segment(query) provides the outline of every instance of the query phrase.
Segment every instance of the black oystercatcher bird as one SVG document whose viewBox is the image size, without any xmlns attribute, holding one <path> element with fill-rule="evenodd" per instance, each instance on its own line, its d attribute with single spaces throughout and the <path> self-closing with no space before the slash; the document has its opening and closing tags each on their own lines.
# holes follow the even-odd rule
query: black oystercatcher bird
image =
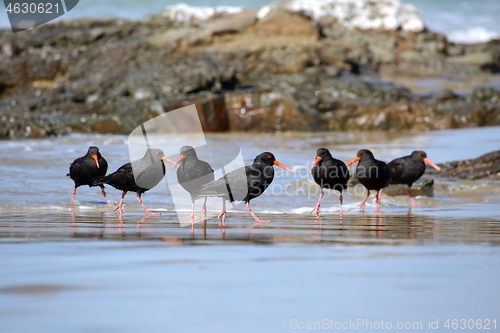
<svg viewBox="0 0 500 333">
<path fill-rule="evenodd" d="M 395 159 L 388 164 L 391 176 L 390 180 L 390 184 L 406 184 L 408 187 L 408 193 L 413 207 L 417 206 L 411 194 L 411 186 L 416 181 L 424 174 L 427 164 L 439 171 L 441 169 L 428 158 L 426 152 L 422 151 L 413 151 L 411 155 Z"/>
<path fill-rule="evenodd" d="M 96 185 L 108 184 L 123 192 L 119 203 L 113 210 L 119 210 L 120 214 L 123 214 L 122 205 L 127 192 L 132 191 L 137 193 L 137 200 L 148 216 L 159 215 L 150 212 L 142 202 L 141 195 L 145 192 L 156 186 L 164 177 L 166 170 L 163 161 L 174 165 L 174 162 L 167 158 L 161 149 L 148 149 L 142 158 L 125 164 L 119 168 L 113 173 L 95 180 L 93 184 Z"/>
<path fill-rule="evenodd" d="M 67 175 L 73 180 L 75 185 L 72 194 L 71 202 L 73 202 L 78 186 L 87 185 L 90 187 L 95 186 L 100 186 L 102 194 L 108 204 L 109 203 L 103 184 L 95 185 L 92 182 L 97 178 L 105 175 L 107 171 L 108 167 L 107 161 L 102 156 L 99 151 L 98 147 L 90 146 L 86 155 L 76 159 L 71 164 Z"/>
<path fill-rule="evenodd" d="M 376 201 L 376 207 L 375 211 L 379 213 L 380 198 L 384 187 L 388 186 L 390 179 L 390 174 L 388 166 L 385 162 L 375 159 L 371 151 L 364 149 L 357 151 L 357 156 L 345 165 L 349 166 L 359 161 L 359 162 L 356 168 L 356 177 L 361 184 L 368 190 L 366 196 L 359 205 L 359 207 L 364 208 L 366 201 L 370 194 L 370 190 L 377 190 Z"/>
<path fill-rule="evenodd" d="M 193 200 L 205 197 L 220 197 L 224 199 L 222 212 L 217 216 L 222 218 L 222 224 L 225 224 L 226 208 L 226 204 L 225 200 L 233 201 L 244 201 L 246 209 L 255 220 L 257 224 L 266 223 L 255 215 L 250 208 L 249 204 L 250 200 L 258 197 L 264 192 L 274 179 L 274 165 L 291 172 L 291 169 L 278 162 L 273 154 L 269 152 L 263 152 L 256 157 L 251 165 L 236 169 L 223 177 L 205 185 L 198 191 L 192 195 Z"/>
<path fill-rule="evenodd" d="M 177 177 L 179 183 L 191 196 L 204 185 L 214 180 L 214 171 L 209 163 L 199 159 L 195 150 L 192 146 L 184 146 L 180 148 L 180 157 L 174 165 L 174 168 L 178 166 Z M 206 206 L 207 196 L 205 199 L 202 210 L 202 215 L 206 215 Z M 192 211 L 189 217 L 194 218 L 194 199 L 192 199 Z"/>
<path fill-rule="evenodd" d="M 342 191 L 347 188 L 347 184 L 350 177 L 349 170 L 344 162 L 334 158 L 332 156 L 328 149 L 324 148 L 319 148 L 317 151 L 317 156 L 315 161 L 311 167 L 311 172 L 314 179 L 321 189 L 320 196 L 318 201 L 312 212 L 319 216 L 320 206 L 320 202 L 324 194 L 323 189 L 328 189 L 340 191 L 340 215 L 343 215 L 342 206 L 343 198 Z"/>
</svg>

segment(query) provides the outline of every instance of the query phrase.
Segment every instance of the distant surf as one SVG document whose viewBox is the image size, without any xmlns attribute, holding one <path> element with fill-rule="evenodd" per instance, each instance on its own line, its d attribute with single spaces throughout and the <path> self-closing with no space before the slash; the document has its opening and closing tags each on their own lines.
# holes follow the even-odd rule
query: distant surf
<svg viewBox="0 0 500 333">
<path fill-rule="evenodd" d="M 364 29 L 374 29 L 378 28 L 420 31 L 425 25 L 428 29 L 445 34 L 450 42 L 461 43 L 478 43 L 500 38 L 500 26 L 497 20 L 497 15 L 500 11 L 500 0 L 484 0 L 479 3 L 475 0 L 410 0 L 406 1 L 394 0 L 383 0 L 375 2 L 367 0 L 291 0 L 284 2 L 261 0 L 210 0 L 206 1 L 198 0 L 189 0 L 185 3 L 160 0 L 126 0 L 118 2 L 110 2 L 94 0 L 82 1 L 70 12 L 57 20 L 66 20 L 84 17 L 96 18 L 115 17 L 136 20 L 142 19 L 151 14 L 165 13 L 175 20 L 185 20 L 192 16 L 198 18 L 207 18 L 214 14 L 225 12 L 234 13 L 246 8 L 262 8 L 258 15 L 263 16 L 271 10 L 273 6 L 286 6 L 292 10 L 302 10 L 316 19 L 323 15 L 332 15 L 349 27 L 354 27 Z M 0 13 L 0 29 L 10 29 L 9 21 L 6 13 L 3 9 Z"/>
</svg>

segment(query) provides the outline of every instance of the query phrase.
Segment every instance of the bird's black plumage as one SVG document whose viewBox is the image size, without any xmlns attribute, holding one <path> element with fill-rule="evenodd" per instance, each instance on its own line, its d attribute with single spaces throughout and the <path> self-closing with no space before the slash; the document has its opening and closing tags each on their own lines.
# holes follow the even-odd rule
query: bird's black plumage
<svg viewBox="0 0 500 333">
<path fill-rule="evenodd" d="M 340 191 L 340 214 L 343 214 L 342 209 L 342 191 L 347 188 L 347 184 L 349 180 L 350 176 L 349 170 L 344 162 L 333 157 L 328 149 L 324 148 L 319 148 L 316 153 L 316 160 L 311 168 L 311 172 L 314 180 L 321 188 L 320 198 L 313 211 L 317 216 L 319 215 L 320 201 L 324 194 L 323 189 L 330 189 Z"/>
<path fill-rule="evenodd" d="M 256 157 L 252 164 L 235 170 L 216 180 L 205 185 L 192 196 L 196 199 L 207 196 L 212 197 L 222 197 L 231 202 L 238 201 L 243 201 L 247 203 L 251 200 L 259 196 L 264 192 L 274 179 L 274 170 L 273 165 L 275 158 L 272 153 L 264 152 Z"/>
<path fill-rule="evenodd" d="M 193 194 L 206 184 L 214 180 L 214 171 L 208 162 L 199 159 L 194 148 L 190 146 L 184 146 L 180 148 L 181 160 L 178 164 L 177 175 L 178 182 L 184 189 L 192 195 Z"/>
<path fill-rule="evenodd" d="M 370 190 L 374 190 L 378 191 L 376 198 L 377 207 L 375 211 L 379 211 L 380 198 L 383 188 L 389 185 L 390 177 L 389 169 L 386 163 L 376 159 L 370 150 L 363 149 L 358 151 L 357 155 L 354 159 L 347 163 L 347 166 L 359 161 L 357 166 L 355 175 L 359 182 L 368 190 L 367 195 L 359 205 L 363 208 L 370 194 Z"/>
<path fill-rule="evenodd" d="M 424 174 L 426 168 L 424 160 L 427 156 L 424 151 L 415 151 L 410 155 L 395 159 L 388 164 L 391 176 L 390 181 L 391 184 L 404 184 L 410 186 L 416 181 Z"/>
<path fill-rule="evenodd" d="M 427 158 L 426 152 L 422 151 L 413 151 L 411 155 L 410 155 L 395 159 L 388 164 L 388 166 L 390 173 L 390 184 L 403 184 L 408 186 L 408 194 L 412 203 L 412 206 L 417 206 L 411 194 L 411 186 L 416 181 L 424 174 L 427 164 L 440 171 L 440 168 Z"/>
<path fill-rule="evenodd" d="M 125 194 L 130 191 L 137 193 L 137 199 L 148 215 L 152 215 L 143 204 L 140 198 L 143 193 L 156 186 L 163 178 L 166 171 L 164 161 L 171 163 L 165 156 L 161 149 L 148 149 L 142 158 L 125 164 L 120 167 L 113 173 L 95 180 L 94 185 L 106 184 L 110 185 L 119 190 L 123 191 L 121 200 L 115 210 L 120 209 L 120 213 Z"/>
<path fill-rule="evenodd" d="M 73 202 L 77 187 L 84 185 L 88 185 L 89 187 L 96 186 L 100 186 L 104 197 L 108 202 L 103 184 L 93 184 L 94 180 L 97 178 L 105 175 L 107 171 L 108 167 L 107 161 L 102 156 L 99 151 L 99 148 L 94 146 L 90 146 L 85 156 L 75 159 L 70 165 L 68 176 L 74 181 L 74 187 L 71 201 L 72 200 Z"/>
<path fill-rule="evenodd" d="M 178 165 L 177 173 L 176 173 L 179 184 L 188 192 L 192 195 L 197 191 L 201 189 L 201 187 L 214 180 L 214 171 L 208 162 L 199 159 L 195 149 L 191 146 L 183 146 L 180 150 L 180 155 L 179 159 L 174 166 Z M 192 211 L 190 217 L 194 218 L 194 199 L 192 199 Z M 202 215 L 206 213 L 206 196 L 202 211 Z"/>
<path fill-rule="evenodd" d="M 369 190 L 379 190 L 389 185 L 390 177 L 389 169 L 386 162 L 382 161 L 376 159 L 371 151 L 363 149 L 358 151 L 357 156 L 359 158 L 359 162 L 357 166 L 355 175 L 358 180 L 363 186 Z"/>
<path fill-rule="evenodd" d="M 346 165 L 343 161 L 333 158 L 329 150 L 325 148 L 319 148 L 317 151 L 317 163 L 312 167 L 311 172 L 314 180 L 321 188 L 341 191 L 347 188 L 347 184 L 350 177 L 349 171 Z"/>
<path fill-rule="evenodd" d="M 195 192 L 192 196 L 194 200 L 203 197 L 220 197 L 232 202 L 237 201 L 244 201 L 246 205 L 247 210 L 254 218 L 259 223 L 264 222 L 255 216 L 249 207 L 250 200 L 259 197 L 268 187 L 272 182 L 274 178 L 274 170 L 273 166 L 275 165 L 290 171 L 290 169 L 278 162 L 273 154 L 269 152 L 263 152 L 256 157 L 251 165 L 239 168 L 227 174 L 221 178 L 213 181 L 205 185 L 199 190 Z M 221 215 L 224 219 L 225 213 L 225 206 Z"/>
</svg>

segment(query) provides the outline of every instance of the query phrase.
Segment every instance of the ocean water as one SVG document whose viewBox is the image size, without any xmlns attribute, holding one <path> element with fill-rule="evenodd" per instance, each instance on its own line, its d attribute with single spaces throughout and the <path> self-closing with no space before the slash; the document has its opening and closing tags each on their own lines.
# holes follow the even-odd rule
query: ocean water
<svg viewBox="0 0 500 333">
<path fill-rule="evenodd" d="M 272 151 L 280 162 L 291 168 L 292 173 L 276 168 L 275 180 L 262 196 L 251 202 L 256 213 L 293 216 L 294 220 L 309 219 L 311 211 L 319 196 L 318 186 L 313 181 L 309 169 L 315 157 L 316 148 L 323 147 L 331 149 L 335 157 L 346 162 L 354 158 L 358 149 L 369 148 L 378 159 L 386 161 L 409 154 L 414 150 L 425 150 L 432 161 L 438 163 L 473 158 L 498 149 L 500 145 L 500 127 L 478 128 L 427 132 L 391 133 L 372 132 L 320 133 L 283 133 L 278 135 L 261 133 L 257 141 L 254 133 L 235 133 L 207 134 L 207 139 L 213 154 L 199 155 L 213 166 L 217 173 L 223 164 L 229 171 L 233 170 L 223 160 L 228 160 L 226 148 L 230 142 L 240 148 L 244 164 L 250 164 L 254 157 L 264 151 Z M 88 146 L 97 145 L 108 162 L 108 174 L 130 160 L 127 136 L 74 134 L 66 137 L 38 140 L 0 141 L 0 169 L 3 179 L 3 190 L 0 194 L 0 214 L 8 211 L 53 212 L 90 210 L 114 216 L 109 206 L 105 206 L 99 189 L 83 186 L 78 189 L 76 197 L 78 204 L 69 204 L 73 183 L 66 175 L 71 161 L 85 153 Z M 437 179 L 435 183 L 434 198 L 418 197 L 419 209 L 431 215 L 450 210 L 452 217 L 462 217 L 470 211 L 477 216 L 500 216 L 499 195 L 499 180 L 470 181 Z M 185 197 L 173 199 L 176 176 L 174 171 L 169 165 L 165 182 L 144 194 L 143 201 L 148 208 L 169 214 L 189 212 L 191 207 L 188 192 L 176 193 Z M 406 214 L 409 202 L 406 195 L 393 197 L 384 194 L 382 201 L 384 214 Z M 344 195 L 344 208 L 346 216 L 359 214 L 357 206 L 365 194 L 362 185 L 349 189 Z M 174 140 L 149 139 L 152 145 L 162 148 L 172 160 L 177 160 L 179 155 L 169 155 L 169 148 L 176 152 L 186 142 L 186 138 L 180 136 Z M 338 215 L 338 193 L 326 193 L 322 212 L 329 214 Z M 135 200 L 135 196 L 132 192 L 125 199 L 125 210 L 142 218 L 143 212 Z M 209 213 L 215 217 L 220 211 L 221 201 L 217 198 L 210 198 L 208 202 Z M 249 218 L 240 203 L 235 206 L 228 205 L 229 212 Z M 109 200 L 118 202 L 121 192 L 107 186 Z M 366 212 L 372 214 L 374 206 L 370 199 Z M 197 211 L 201 208 L 202 200 L 196 202 Z M 480 210 L 474 205 L 484 205 Z M 226 149 L 222 154 L 220 147 Z"/>
<path fill-rule="evenodd" d="M 496 38 L 500 38 L 500 25 L 498 21 L 498 14 L 500 11 L 500 0 L 411 0 L 410 3 L 414 4 L 420 11 L 421 16 L 429 29 L 445 34 L 450 41 L 462 43 L 484 42 Z"/>
<path fill-rule="evenodd" d="M 497 15 L 500 11 L 500 0 L 412 0 L 402 2 L 413 4 L 418 10 L 426 26 L 431 30 L 445 34 L 450 41 L 465 43 L 484 42 L 496 38 L 500 38 L 500 25 L 497 20 Z M 140 19 L 151 13 L 158 13 L 168 6 L 183 2 L 193 6 L 206 6 L 210 7 L 225 6 L 248 7 L 260 7 L 270 4 L 270 0 L 211 0 L 207 1 L 199 0 L 190 0 L 178 1 L 172 0 L 112 1 L 82 0 L 75 8 L 61 19 L 72 19 L 82 17 L 120 17 L 130 19 Z M 0 12 L 0 28 L 9 28 L 9 20 L 3 8 Z"/>
</svg>

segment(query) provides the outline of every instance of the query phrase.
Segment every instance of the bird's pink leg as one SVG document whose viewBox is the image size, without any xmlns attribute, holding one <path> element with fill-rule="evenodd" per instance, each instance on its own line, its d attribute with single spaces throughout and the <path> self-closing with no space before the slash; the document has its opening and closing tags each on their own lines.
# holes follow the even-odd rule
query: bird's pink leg
<svg viewBox="0 0 500 333">
<path fill-rule="evenodd" d="M 123 213 L 122 205 L 123 205 L 124 198 L 127 193 L 127 191 L 123 191 L 122 194 L 121 199 L 117 206 L 114 209 L 114 211 L 119 210 L 120 215 L 124 214 Z"/>
<path fill-rule="evenodd" d="M 69 202 L 73 202 L 74 200 L 74 198 L 76 194 L 76 187 L 74 187 L 72 193 L 71 201 Z"/>
<path fill-rule="evenodd" d="M 105 199 L 107 204 L 110 204 L 110 202 L 107 197 L 106 194 L 104 187 L 103 185 L 101 188 L 101 190 L 102 194 Z"/>
<path fill-rule="evenodd" d="M 119 222 L 118 228 L 118 232 L 121 236 L 123 233 L 123 213 L 120 213 L 118 217 L 117 218 Z"/>
<path fill-rule="evenodd" d="M 270 221 L 268 220 L 263 220 L 257 217 L 252 211 L 250 207 L 248 201 L 245 205 L 245 207 L 246 209 L 255 220 L 256 221 L 256 225 L 264 224 L 266 223 L 270 223 Z"/>
<path fill-rule="evenodd" d="M 187 218 L 192 219 L 194 222 L 194 220 L 197 216 L 195 215 L 194 210 L 195 203 L 192 199 L 192 209 L 191 214 L 187 216 Z"/>
<path fill-rule="evenodd" d="M 159 216 L 162 214 L 158 213 L 154 213 L 148 210 L 146 206 L 143 203 L 141 197 L 140 199 L 140 195 L 137 195 L 137 200 L 138 202 L 144 210 L 145 211 L 147 216 Z"/>
<path fill-rule="evenodd" d="M 412 188 L 408 187 L 408 194 L 412 204 L 411 206 L 414 207 L 418 206 L 417 205 L 413 198 L 411 194 L 411 189 Z"/>
<path fill-rule="evenodd" d="M 225 238 L 226 230 L 225 222 L 226 212 L 226 201 L 223 197 L 222 199 L 223 204 L 223 208 L 222 212 L 218 215 L 218 218 L 222 217 L 221 225 L 222 227 L 221 230 L 223 240 Z M 206 231 L 206 222 L 205 224 L 205 233 Z"/>
<path fill-rule="evenodd" d="M 320 202 L 323 196 L 324 196 L 324 192 L 323 189 L 321 189 L 320 196 L 318 201 L 311 213 L 316 215 L 316 217 L 319 217 L 320 207 Z"/>
<path fill-rule="evenodd" d="M 205 197 L 203 206 L 202 207 L 202 216 L 206 216 L 206 207 L 207 197 Z"/>
<path fill-rule="evenodd" d="M 340 193 L 340 198 L 339 196 L 340 206 L 340 210 L 339 215 L 342 216 L 344 215 L 342 207 L 343 201 L 343 195 L 341 191 Z"/>
<path fill-rule="evenodd" d="M 223 207 L 222 211 L 218 216 L 217 218 L 221 218 L 222 219 L 221 223 L 223 224 L 221 225 L 225 225 L 226 209 L 226 202 L 224 198 L 222 198 L 223 203 Z"/>
<path fill-rule="evenodd" d="M 371 191 L 367 190 L 367 194 L 366 196 L 358 206 L 358 207 L 363 208 L 365 207 L 365 204 L 370 194 L 370 192 Z"/>
<path fill-rule="evenodd" d="M 379 189 L 376 196 L 376 205 L 375 212 L 378 213 L 380 212 L 380 203 L 382 191 L 384 189 Z"/>
</svg>

